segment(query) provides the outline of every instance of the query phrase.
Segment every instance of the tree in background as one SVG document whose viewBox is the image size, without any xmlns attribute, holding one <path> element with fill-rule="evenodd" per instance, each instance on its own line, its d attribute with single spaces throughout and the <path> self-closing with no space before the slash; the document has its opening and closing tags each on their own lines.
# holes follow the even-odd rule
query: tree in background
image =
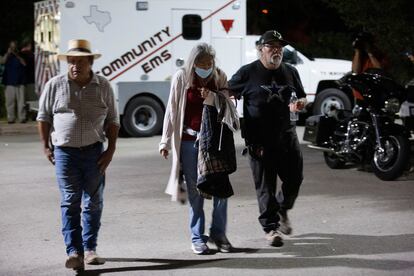
<svg viewBox="0 0 414 276">
<path fill-rule="evenodd" d="M 0 17 L 0 54 L 4 54 L 7 50 L 8 46 L 10 40 L 16 40 L 20 42 L 26 39 L 33 37 L 34 29 L 34 4 L 35 0 L 14 0 L 12 1 L 0 1 L 0 9 L 2 13 Z"/>
<path fill-rule="evenodd" d="M 34 15 L 34 0 L 14 0 L 12 1 L 0 1 L 0 9 L 2 12 L 0 18 L 0 55 L 4 55 L 7 50 L 11 40 L 16 40 L 21 43 L 25 39 L 29 39 L 33 37 Z M 4 118 L 6 115 L 4 100 L 4 88 L 0 83 L 0 118 Z M 0 75 L 2 72 L 1 68 L 0 68 Z"/>
<path fill-rule="evenodd" d="M 286 39 L 291 42 L 293 46 L 309 57 L 320 57 L 350 59 L 352 56 L 352 48 L 348 46 L 352 43 L 352 38 L 348 29 L 340 18 L 337 10 L 329 6 L 321 0 L 309 0 L 305 1 L 299 0 L 280 1 L 260 0 L 247 0 L 247 30 L 248 34 L 260 34 L 269 29 L 275 29 L 281 32 Z"/>
<path fill-rule="evenodd" d="M 391 67 L 390 73 L 398 80 L 403 83 L 414 76 L 413 67 L 402 54 L 408 48 L 414 48 L 414 1 L 410 0 L 325 0 L 309 0 L 305 1 L 299 0 L 280 1 L 260 0 L 247 0 L 247 30 L 248 34 L 260 34 L 269 29 L 277 29 L 297 48 L 306 55 L 313 57 L 340 58 L 350 60 L 353 52 L 352 43 L 355 34 L 362 30 L 368 31 L 376 35 L 378 46 L 387 53 Z"/>
<path fill-rule="evenodd" d="M 403 53 L 409 48 L 414 48 L 414 1 L 410 0 L 395 0 L 391 1 L 385 0 L 349 0 L 345 1 L 339 0 L 322 0 L 329 6 L 336 10 L 347 27 L 351 30 L 357 31 L 364 30 L 374 34 L 377 44 L 387 55 L 390 61 L 390 72 L 393 77 L 403 83 L 414 77 L 414 72 Z"/>
</svg>

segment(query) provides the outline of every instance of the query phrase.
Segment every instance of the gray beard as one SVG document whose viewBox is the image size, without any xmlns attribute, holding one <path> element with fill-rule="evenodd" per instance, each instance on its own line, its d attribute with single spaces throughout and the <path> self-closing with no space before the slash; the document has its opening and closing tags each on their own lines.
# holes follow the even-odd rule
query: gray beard
<svg viewBox="0 0 414 276">
<path fill-rule="evenodd" d="M 276 57 L 272 58 L 274 57 L 271 58 L 269 63 L 273 65 L 277 68 L 280 66 L 281 62 L 281 59 L 283 58 Z"/>
</svg>

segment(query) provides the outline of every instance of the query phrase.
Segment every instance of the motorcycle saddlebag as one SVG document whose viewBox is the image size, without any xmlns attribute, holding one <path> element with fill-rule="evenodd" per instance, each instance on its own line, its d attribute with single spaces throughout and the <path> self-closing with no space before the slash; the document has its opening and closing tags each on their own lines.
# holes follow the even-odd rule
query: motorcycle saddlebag
<svg viewBox="0 0 414 276">
<path fill-rule="evenodd" d="M 314 115 L 316 116 L 311 116 L 306 119 L 305 128 L 303 139 L 305 141 L 311 142 L 313 144 L 321 146 L 328 141 L 334 130 L 336 123 L 336 119 L 325 115 Z"/>
</svg>

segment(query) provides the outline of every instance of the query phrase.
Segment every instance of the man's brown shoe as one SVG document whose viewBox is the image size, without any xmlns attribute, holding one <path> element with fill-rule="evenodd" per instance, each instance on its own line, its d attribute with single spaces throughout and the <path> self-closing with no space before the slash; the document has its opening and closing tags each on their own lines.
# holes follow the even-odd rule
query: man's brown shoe
<svg viewBox="0 0 414 276">
<path fill-rule="evenodd" d="M 286 235 L 288 235 L 292 234 L 292 228 L 291 223 L 287 214 L 287 211 L 279 211 L 279 215 L 280 219 L 279 222 L 279 226 L 278 230 L 282 233 Z"/>
<path fill-rule="evenodd" d="M 76 270 L 80 270 L 84 269 L 84 257 L 81 255 L 77 253 L 71 253 L 68 257 L 65 263 L 65 267 L 68 268 L 70 268 Z"/>
<path fill-rule="evenodd" d="M 221 237 L 217 237 L 211 236 L 209 238 L 209 242 L 213 243 L 217 246 L 217 250 L 220 252 L 225 253 L 229 253 L 233 251 L 233 247 L 225 235 Z"/>
<path fill-rule="evenodd" d="M 97 251 L 85 251 L 85 253 L 84 260 L 86 264 L 93 265 L 100 265 L 105 263 L 105 259 L 98 256 L 96 252 Z"/>
<path fill-rule="evenodd" d="M 283 246 L 283 242 L 282 235 L 278 232 L 280 231 L 274 230 L 269 231 L 271 232 L 266 233 L 266 235 L 265 236 L 268 241 L 270 246 L 279 247 Z"/>
</svg>

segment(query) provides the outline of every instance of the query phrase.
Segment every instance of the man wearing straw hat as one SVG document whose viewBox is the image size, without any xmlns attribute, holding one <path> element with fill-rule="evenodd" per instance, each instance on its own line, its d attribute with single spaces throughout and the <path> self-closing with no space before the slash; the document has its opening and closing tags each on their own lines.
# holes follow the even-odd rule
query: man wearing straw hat
<svg viewBox="0 0 414 276">
<path fill-rule="evenodd" d="M 119 126 L 118 113 L 116 109 L 113 91 L 109 82 L 103 77 L 95 74 L 92 70 L 93 61 L 102 55 L 91 52 L 90 43 L 86 40 L 70 40 L 68 44 L 68 51 L 57 56 L 68 63 L 68 72 L 57 76 L 48 81 L 41 95 L 37 120 L 44 153 L 49 161 L 55 165 L 56 175 L 61 196 L 62 229 L 68 257 L 64 266 L 78 270 L 82 270 L 85 264 L 104 264 L 104 259 L 99 257 L 96 252 L 97 240 L 103 205 L 103 191 L 105 183 L 105 171 L 112 159 L 115 149 Z M 103 144 L 106 135 L 108 146 L 104 149 Z"/>
</svg>

